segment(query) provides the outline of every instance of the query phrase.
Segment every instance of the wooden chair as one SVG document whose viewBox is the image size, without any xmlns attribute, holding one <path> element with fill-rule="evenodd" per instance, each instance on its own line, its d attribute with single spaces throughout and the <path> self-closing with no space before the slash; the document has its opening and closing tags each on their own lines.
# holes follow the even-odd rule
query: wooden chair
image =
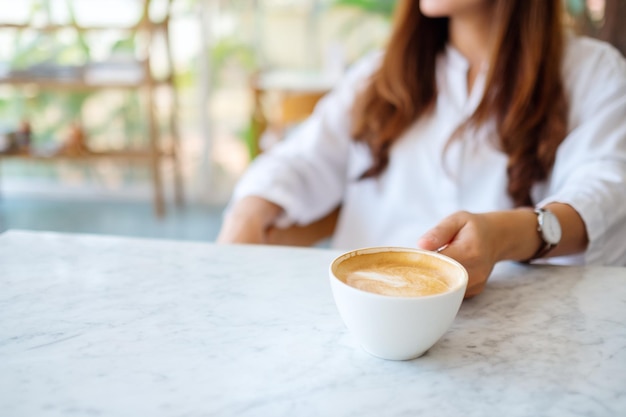
<svg viewBox="0 0 626 417">
<path fill-rule="evenodd" d="M 296 74 L 270 74 L 268 78 L 263 78 L 263 74 L 257 74 L 252 78 L 251 87 L 254 105 L 252 118 L 254 134 L 251 145 L 251 156 L 256 156 L 262 151 L 260 141 L 262 134 L 267 131 L 271 131 L 275 135 L 282 138 L 289 127 L 301 122 L 311 114 L 318 101 L 332 88 L 333 82 L 324 78 L 312 77 L 308 75 Z M 295 246 L 313 246 L 332 236 L 335 228 L 340 208 L 338 207 L 323 218 L 307 226 L 295 226 L 284 229 L 274 228 L 270 229 L 268 237 L 268 244 Z M 267 109 L 267 104 L 263 101 L 272 93 L 276 99 L 271 109 Z"/>
<path fill-rule="evenodd" d="M 289 127 L 301 122 L 311 114 L 318 101 L 332 88 L 333 82 L 321 76 L 317 77 L 306 74 L 302 74 L 276 71 L 276 73 L 268 72 L 255 74 L 251 79 L 251 90 L 253 98 L 252 125 L 253 136 L 250 145 L 250 153 L 253 158 L 263 151 L 260 141 L 263 134 L 270 131 L 276 138 L 282 138 Z"/>
</svg>

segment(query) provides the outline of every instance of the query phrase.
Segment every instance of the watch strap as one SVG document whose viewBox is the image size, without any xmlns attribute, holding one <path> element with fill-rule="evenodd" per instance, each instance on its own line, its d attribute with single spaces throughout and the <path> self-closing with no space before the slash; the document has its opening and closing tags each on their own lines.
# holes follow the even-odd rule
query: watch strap
<svg viewBox="0 0 626 417">
<path fill-rule="evenodd" d="M 542 244 L 541 246 L 531 258 L 529 258 L 526 262 L 541 258 L 548 254 L 556 245 L 548 243 L 542 240 Z"/>
<path fill-rule="evenodd" d="M 538 250 L 531 257 L 524 261 L 527 263 L 533 260 L 541 258 L 548 254 L 556 245 L 545 240 L 543 236 L 542 230 L 542 226 L 539 220 L 539 216 L 548 211 L 542 208 L 535 208 L 534 212 L 537 217 L 537 231 L 542 243 Z"/>
</svg>

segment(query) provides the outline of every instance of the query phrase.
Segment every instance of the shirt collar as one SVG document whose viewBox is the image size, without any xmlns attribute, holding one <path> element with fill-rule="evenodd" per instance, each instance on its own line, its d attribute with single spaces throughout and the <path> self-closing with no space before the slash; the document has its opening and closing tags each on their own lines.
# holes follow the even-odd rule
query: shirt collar
<svg viewBox="0 0 626 417">
<path fill-rule="evenodd" d="M 459 52 L 455 47 L 448 43 L 445 49 L 445 55 L 448 62 L 449 67 L 455 70 L 464 72 L 465 74 L 469 69 L 470 65 L 466 57 Z"/>
</svg>

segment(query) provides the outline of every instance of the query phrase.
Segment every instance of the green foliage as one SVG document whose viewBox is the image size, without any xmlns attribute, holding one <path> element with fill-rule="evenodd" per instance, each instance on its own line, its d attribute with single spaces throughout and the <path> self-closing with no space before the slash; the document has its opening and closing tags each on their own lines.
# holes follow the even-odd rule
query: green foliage
<svg viewBox="0 0 626 417">
<path fill-rule="evenodd" d="M 86 60 L 89 60 L 91 55 L 89 46 L 87 42 L 83 32 L 77 32 L 77 38 L 76 47 L 83 53 Z M 66 6 L 68 10 L 70 21 L 74 25 L 78 24 L 76 17 L 72 0 L 66 0 Z"/>
<path fill-rule="evenodd" d="M 355 7 L 363 11 L 380 15 L 384 17 L 390 17 L 392 14 L 398 0 L 335 0 L 334 3 L 335 6 L 342 6 Z"/>
<path fill-rule="evenodd" d="M 244 131 L 239 132 L 239 136 L 244 142 L 248 151 L 249 160 L 253 160 L 256 156 L 258 152 L 256 138 L 260 136 L 262 132 L 259 131 L 259 127 L 253 117 L 249 122 L 243 130 Z"/>
<path fill-rule="evenodd" d="M 257 61 L 255 52 L 253 47 L 233 37 L 219 39 L 211 49 L 210 53 L 212 65 L 212 81 L 216 86 L 220 83 L 226 70 L 234 66 L 238 69 L 249 74 L 256 70 L 257 66 Z"/>
<path fill-rule="evenodd" d="M 585 9 L 586 9 L 584 0 L 566 0 L 566 7 L 568 12 L 573 16 L 579 16 L 585 13 Z"/>
</svg>

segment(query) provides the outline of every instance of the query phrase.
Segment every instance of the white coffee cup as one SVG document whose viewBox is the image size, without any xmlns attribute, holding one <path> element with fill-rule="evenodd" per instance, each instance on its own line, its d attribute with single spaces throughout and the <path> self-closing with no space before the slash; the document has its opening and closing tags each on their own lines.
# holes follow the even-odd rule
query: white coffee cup
<svg viewBox="0 0 626 417">
<path fill-rule="evenodd" d="M 422 355 L 431 348 L 449 328 L 458 312 L 468 283 L 468 274 L 463 266 L 451 258 L 435 252 L 411 248 L 373 247 L 351 251 L 338 257 L 330 265 L 330 284 L 340 314 L 349 331 L 366 351 L 375 356 L 391 360 L 409 360 Z M 398 284 L 392 275 L 399 274 L 410 278 L 409 286 L 420 280 L 434 277 L 433 285 L 445 284 L 443 291 L 432 295 L 406 295 L 410 293 L 423 293 L 419 283 L 417 290 L 399 288 L 406 284 L 404 281 Z M 392 293 L 399 292 L 405 295 L 386 295 L 373 291 L 367 280 L 380 281 L 389 287 L 390 284 Z M 367 291 L 353 286 L 358 282 L 346 276 L 366 277 Z M 425 285 L 427 294 L 432 286 L 429 280 Z M 375 287 L 374 291 L 386 291 Z"/>
</svg>

